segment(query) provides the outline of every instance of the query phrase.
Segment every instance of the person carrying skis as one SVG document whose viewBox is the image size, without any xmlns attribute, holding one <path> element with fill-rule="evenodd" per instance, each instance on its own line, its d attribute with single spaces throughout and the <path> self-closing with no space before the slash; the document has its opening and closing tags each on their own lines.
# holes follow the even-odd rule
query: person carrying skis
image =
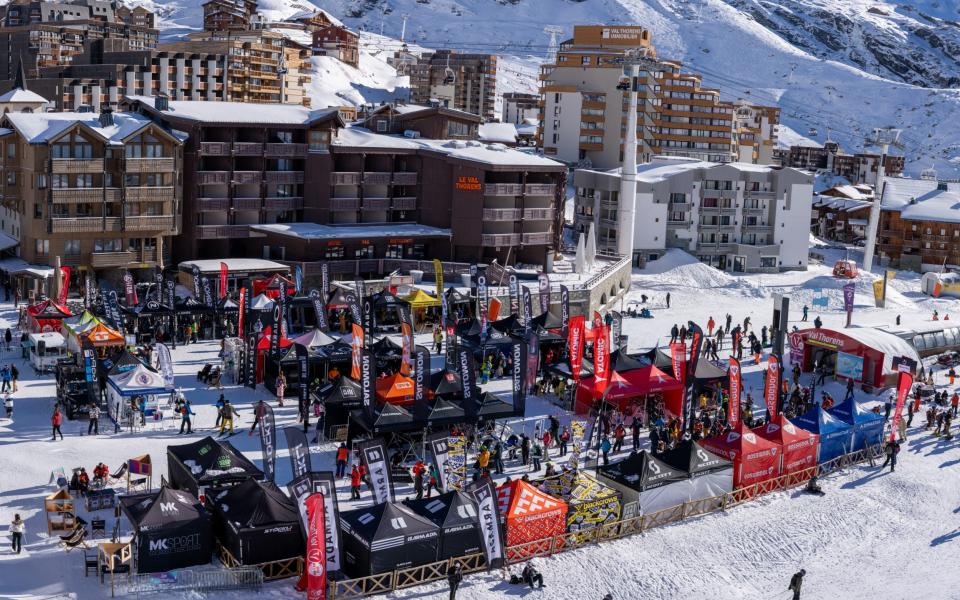
<svg viewBox="0 0 960 600">
<path fill-rule="evenodd" d="M 793 575 L 790 581 L 788 588 L 789 591 L 793 591 L 793 595 L 792 600 L 800 600 L 801 596 L 801 590 L 804 576 L 807 572 L 803 569 Z"/>
</svg>

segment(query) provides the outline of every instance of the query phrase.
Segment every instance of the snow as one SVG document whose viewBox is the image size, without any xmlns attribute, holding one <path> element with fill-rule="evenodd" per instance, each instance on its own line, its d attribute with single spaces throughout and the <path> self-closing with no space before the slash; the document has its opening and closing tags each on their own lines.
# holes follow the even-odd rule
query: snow
<svg viewBox="0 0 960 600">
<path fill-rule="evenodd" d="M 885 210 L 899 211 L 902 219 L 922 221 L 927 220 L 931 221 L 955 223 L 960 222 L 960 182 L 945 182 L 946 190 L 937 189 L 941 183 L 935 180 L 928 180 L 901 178 L 884 179 L 884 187 L 881 207 Z"/>
<path fill-rule="evenodd" d="M 395 51 L 401 49 L 401 42 L 363 31 L 360 31 L 359 69 L 338 61 L 335 57 L 315 56 L 311 58 L 314 71 L 311 82 L 306 90 L 315 108 L 330 106 L 353 106 L 397 99 L 407 99 L 409 95 L 409 76 L 397 76 L 396 70 L 386 62 L 387 57 L 392 57 Z"/>
<path fill-rule="evenodd" d="M 29 143 L 44 143 L 54 139 L 68 129 L 79 123 L 108 143 L 119 143 L 137 132 L 151 123 L 150 119 L 139 114 L 115 112 L 112 116 L 114 124 L 106 127 L 101 126 L 98 113 L 57 112 L 45 113 L 11 113 L 5 115 L 14 129 Z"/>
<path fill-rule="evenodd" d="M 450 237 L 451 230 L 412 223 L 400 223 L 385 225 L 359 225 L 345 224 L 334 226 L 323 225 L 312 223 L 289 223 L 283 224 L 250 225 L 252 229 L 266 233 L 270 233 L 305 240 L 320 240 L 391 237 Z"/>
<path fill-rule="evenodd" d="M 0 103 L 48 103 L 49 101 L 45 98 L 34 92 L 20 88 L 15 88 L 0 96 Z"/>
<path fill-rule="evenodd" d="M 194 266 L 198 267 L 201 273 L 219 273 L 221 268 L 221 263 L 225 263 L 229 272 L 269 271 L 270 272 L 285 272 L 289 270 L 289 266 L 279 263 L 263 259 L 241 258 L 224 258 L 222 259 L 201 259 L 181 262 L 178 266 L 182 269 L 191 270 Z"/>
<path fill-rule="evenodd" d="M 490 142 L 507 143 L 512 144 L 516 143 L 517 129 L 515 125 L 511 123 L 487 123 L 479 125 L 479 140 L 486 142 Z"/>
<path fill-rule="evenodd" d="M 307 124 L 316 120 L 325 118 L 335 113 L 336 109 L 328 108 L 318 110 L 291 104 L 262 104 L 238 102 L 230 102 L 230 110 L 225 110 L 223 103 L 203 101 L 186 101 L 170 100 L 168 113 L 172 116 L 183 119 L 201 121 L 209 123 L 272 124 Z M 142 96 L 129 96 L 129 100 L 138 102 L 149 111 L 157 112 L 154 106 L 154 98 Z"/>
</svg>

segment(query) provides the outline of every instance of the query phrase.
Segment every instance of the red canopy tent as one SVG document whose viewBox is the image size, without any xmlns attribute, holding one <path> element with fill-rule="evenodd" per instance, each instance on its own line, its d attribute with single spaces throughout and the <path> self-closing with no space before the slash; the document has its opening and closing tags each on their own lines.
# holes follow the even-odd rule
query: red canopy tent
<svg viewBox="0 0 960 600">
<path fill-rule="evenodd" d="M 500 514 L 505 521 L 506 533 L 506 542 L 508 547 L 551 538 L 565 532 L 568 506 L 564 501 L 549 495 L 526 482 L 518 479 L 504 484 L 497 489 Z M 521 557 L 535 553 L 536 549 L 531 546 L 507 552 L 509 558 Z"/>
<path fill-rule="evenodd" d="M 414 400 L 414 383 L 412 378 L 403 376 L 398 373 L 381 378 L 376 381 L 376 394 L 379 401 L 392 404 L 404 406 L 413 404 Z"/>
<path fill-rule="evenodd" d="M 605 401 L 623 412 L 634 399 L 653 394 L 662 394 L 665 408 L 672 414 L 677 415 L 681 413 L 683 398 L 683 388 L 678 381 L 652 364 L 643 368 L 622 372 L 614 372 L 611 377 Z M 575 411 L 579 414 L 587 414 L 593 406 L 595 397 L 594 387 L 595 383 L 594 376 L 580 380 L 577 391 Z"/>
<path fill-rule="evenodd" d="M 737 428 L 724 435 L 701 440 L 700 444 L 712 452 L 734 462 L 734 473 L 733 484 L 734 488 L 744 487 L 779 476 L 782 448 L 779 444 L 759 436 L 748 428 L 741 422 Z"/>
<path fill-rule="evenodd" d="M 792 424 L 782 413 L 778 418 L 754 430 L 760 436 L 782 446 L 782 458 L 781 471 L 784 475 L 801 471 L 817 465 L 818 457 L 819 435 L 807 431 Z"/>
<path fill-rule="evenodd" d="M 268 297 L 274 299 L 279 297 L 279 292 L 280 282 L 283 281 L 287 283 L 287 296 L 295 295 L 296 292 L 294 280 L 284 277 L 279 274 L 274 274 L 268 278 L 256 279 L 252 281 L 253 295 L 256 296 L 262 293 Z"/>
<path fill-rule="evenodd" d="M 261 384 L 264 380 L 264 368 L 265 362 L 270 350 L 270 336 L 272 332 L 272 326 L 265 326 L 261 332 L 262 336 L 257 344 L 256 382 Z M 293 341 L 286 337 L 281 336 L 278 343 L 278 348 L 286 348 L 292 345 Z"/>
<path fill-rule="evenodd" d="M 26 308 L 31 332 L 37 333 L 44 332 L 62 332 L 62 319 L 73 316 L 73 314 L 68 308 L 57 303 L 52 300 L 47 299 Z"/>
</svg>

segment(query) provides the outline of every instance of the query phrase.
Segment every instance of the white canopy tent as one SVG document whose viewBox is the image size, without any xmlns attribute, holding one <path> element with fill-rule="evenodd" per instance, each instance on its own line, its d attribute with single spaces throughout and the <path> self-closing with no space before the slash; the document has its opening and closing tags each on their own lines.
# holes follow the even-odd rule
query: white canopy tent
<svg viewBox="0 0 960 600">
<path fill-rule="evenodd" d="M 169 399 L 174 388 L 166 384 L 162 375 L 141 364 L 131 370 L 111 375 L 107 378 L 108 412 L 110 418 L 117 422 L 121 422 L 131 417 L 133 400 L 139 404 L 142 398 L 144 409 L 144 416 L 161 416 L 157 413 L 169 403 Z"/>
</svg>

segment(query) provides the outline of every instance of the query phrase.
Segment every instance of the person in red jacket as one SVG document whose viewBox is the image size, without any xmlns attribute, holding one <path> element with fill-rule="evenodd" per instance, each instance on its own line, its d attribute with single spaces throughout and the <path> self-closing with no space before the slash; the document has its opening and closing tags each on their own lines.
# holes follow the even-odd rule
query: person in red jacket
<svg viewBox="0 0 960 600">
<path fill-rule="evenodd" d="M 952 408 L 953 416 L 956 417 L 958 413 L 958 405 L 960 405 L 960 395 L 955 391 L 951 398 L 951 404 Z"/>
<path fill-rule="evenodd" d="M 712 316 L 710 316 L 708 322 L 707 321 L 708 332 L 708 336 L 712 336 L 713 335 L 713 331 L 716 324 Z"/>
<path fill-rule="evenodd" d="M 552 435 L 549 429 L 544 432 L 542 437 L 544 452 L 544 456 L 549 459 L 549 449 L 550 445 L 553 440 Z"/>
<path fill-rule="evenodd" d="M 351 499 L 359 500 L 360 498 L 361 473 L 356 464 L 352 465 L 351 480 Z"/>
<path fill-rule="evenodd" d="M 341 478 L 345 476 L 345 471 L 349 455 L 349 451 L 345 443 L 341 443 L 340 447 L 337 449 L 336 460 L 336 477 Z"/>
<path fill-rule="evenodd" d="M 56 441 L 56 437 L 59 433 L 61 441 L 63 439 L 63 435 L 61 429 L 62 418 L 62 414 L 60 411 L 59 406 L 57 406 L 51 418 L 53 436 L 52 441 Z"/>
</svg>

